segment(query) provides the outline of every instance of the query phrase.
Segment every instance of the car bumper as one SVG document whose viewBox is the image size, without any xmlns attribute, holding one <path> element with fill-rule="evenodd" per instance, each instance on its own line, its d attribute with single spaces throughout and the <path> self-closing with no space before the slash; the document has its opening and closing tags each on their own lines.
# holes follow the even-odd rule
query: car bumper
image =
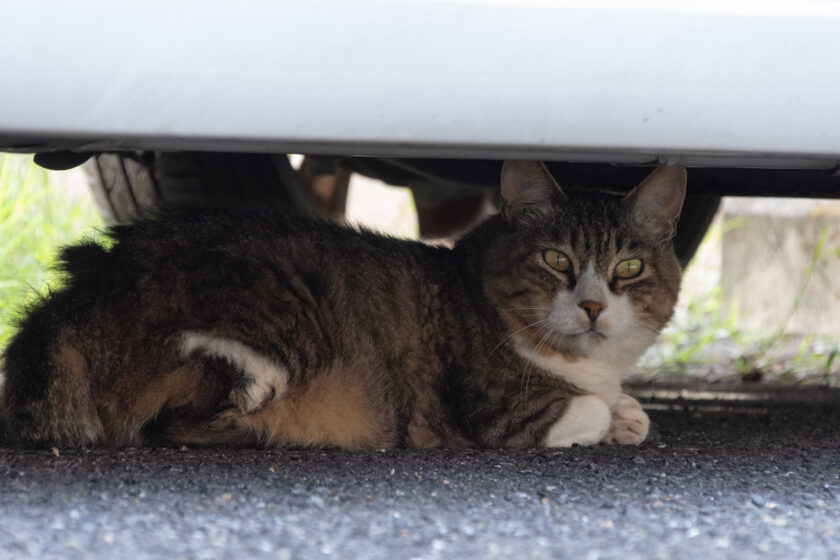
<svg viewBox="0 0 840 560">
<path fill-rule="evenodd" d="M 840 165 L 840 78 L 834 65 L 840 50 L 840 3 L 811 1 L 769 2 L 736 1 L 635 2 L 579 1 L 323 1 L 211 3 L 200 1 L 149 0 L 138 7 L 107 1 L 8 3 L 0 20 L 0 48 L 6 54 L 0 91 L 0 148 L 8 151 L 144 149 L 282 152 L 347 155 L 508 158 L 629 163 L 669 162 L 693 165 L 831 168 Z"/>
</svg>

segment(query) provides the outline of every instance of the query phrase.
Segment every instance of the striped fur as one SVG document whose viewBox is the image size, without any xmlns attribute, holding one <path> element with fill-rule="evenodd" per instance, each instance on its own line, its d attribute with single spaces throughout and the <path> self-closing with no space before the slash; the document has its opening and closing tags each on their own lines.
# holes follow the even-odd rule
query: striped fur
<svg viewBox="0 0 840 560">
<path fill-rule="evenodd" d="M 341 447 L 351 449 L 398 447 L 525 447 L 597 442 L 638 443 L 647 418 L 621 394 L 620 379 L 669 319 L 678 293 L 680 272 L 671 248 L 671 235 L 684 191 L 684 175 L 679 169 L 662 169 L 627 197 L 588 193 L 564 194 L 540 163 L 512 162 L 503 167 L 503 210 L 466 235 L 453 249 L 426 246 L 275 211 L 204 210 L 113 228 L 111 248 L 83 243 L 62 253 L 66 285 L 29 310 L 4 355 L 6 413 L 13 434 L 26 443 L 46 445 L 248 445 Z M 645 266 L 639 277 L 621 281 L 614 273 L 618 261 L 639 258 Z M 573 264 L 569 272 L 557 272 L 542 257 L 546 249 L 564 252 Z M 601 315 L 591 321 L 582 302 L 596 302 Z"/>
</svg>

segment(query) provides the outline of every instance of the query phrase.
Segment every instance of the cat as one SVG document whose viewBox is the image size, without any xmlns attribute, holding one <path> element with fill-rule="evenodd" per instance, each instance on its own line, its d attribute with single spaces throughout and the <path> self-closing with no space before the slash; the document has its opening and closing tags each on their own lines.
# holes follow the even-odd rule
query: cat
<svg viewBox="0 0 840 560">
<path fill-rule="evenodd" d="M 621 379 L 670 319 L 678 294 L 681 274 L 671 243 L 685 193 L 686 173 L 682 167 L 661 166 L 626 196 L 587 192 L 565 195 L 542 162 L 508 161 L 502 169 L 500 211 L 460 239 L 452 249 L 429 246 L 278 211 L 203 210 L 111 228 L 111 246 L 88 242 L 64 249 L 59 260 L 66 276 L 65 285 L 30 308 L 5 352 L 5 405 L 10 436 L 29 445 L 97 446 L 154 445 L 336 447 L 348 449 L 455 447 L 519 448 L 643 442 L 650 420 L 636 400 L 622 392 Z"/>
</svg>

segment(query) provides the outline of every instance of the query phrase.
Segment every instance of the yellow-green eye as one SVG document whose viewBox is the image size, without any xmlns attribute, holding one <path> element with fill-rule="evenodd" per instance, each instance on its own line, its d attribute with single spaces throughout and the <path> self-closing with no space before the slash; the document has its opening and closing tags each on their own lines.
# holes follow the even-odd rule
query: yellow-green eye
<svg viewBox="0 0 840 560">
<path fill-rule="evenodd" d="M 642 271 L 643 265 L 641 259 L 630 259 L 619 262 L 615 269 L 615 276 L 624 279 L 636 278 Z"/>
<path fill-rule="evenodd" d="M 567 272 L 571 270 L 571 262 L 567 255 L 559 251 L 550 249 L 543 251 L 542 255 L 545 262 L 554 269 L 561 272 Z"/>
</svg>

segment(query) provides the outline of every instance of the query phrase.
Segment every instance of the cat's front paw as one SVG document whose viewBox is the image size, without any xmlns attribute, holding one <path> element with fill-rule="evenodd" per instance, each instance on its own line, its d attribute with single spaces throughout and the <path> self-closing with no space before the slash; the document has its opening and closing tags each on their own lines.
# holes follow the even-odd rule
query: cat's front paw
<svg viewBox="0 0 840 560">
<path fill-rule="evenodd" d="M 612 444 L 632 444 L 637 445 L 643 442 L 648 435 L 650 420 L 638 401 L 626 394 L 622 394 L 611 410 L 612 418 L 609 430 L 603 441 Z"/>
<path fill-rule="evenodd" d="M 594 395 L 585 395 L 571 398 L 562 417 L 551 426 L 543 442 L 546 447 L 569 447 L 575 444 L 580 445 L 593 445 L 603 440 L 609 429 L 611 420 L 609 408 L 605 401 Z"/>
</svg>

